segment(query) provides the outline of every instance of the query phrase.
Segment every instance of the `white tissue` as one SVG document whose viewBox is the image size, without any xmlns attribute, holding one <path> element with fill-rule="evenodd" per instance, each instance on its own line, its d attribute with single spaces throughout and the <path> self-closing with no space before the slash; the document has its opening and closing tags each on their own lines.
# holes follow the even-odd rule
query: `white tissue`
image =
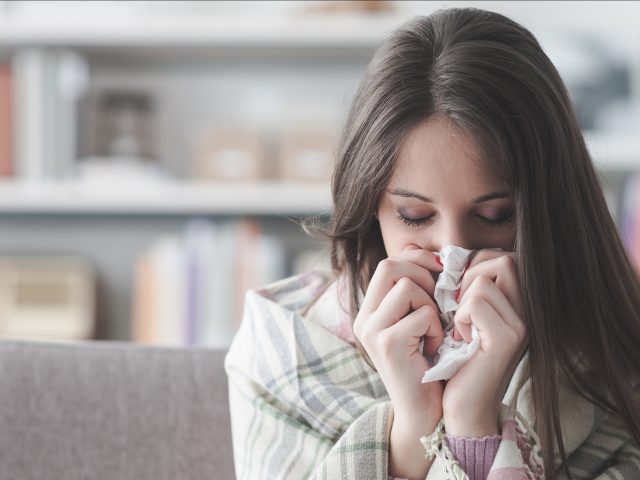
<svg viewBox="0 0 640 480">
<path fill-rule="evenodd" d="M 454 340 L 453 335 L 454 324 L 453 317 L 459 305 L 455 298 L 456 292 L 459 287 L 462 274 L 469 258 L 473 251 L 456 246 L 445 246 L 439 254 L 443 267 L 443 271 L 439 276 L 435 286 L 434 296 L 441 312 L 440 316 L 444 332 L 444 339 L 434 358 L 434 366 L 426 371 L 422 379 L 422 383 L 440 380 L 448 380 L 469 360 L 479 347 L 480 341 L 476 326 L 472 324 L 472 341 L 468 344 L 463 340 Z"/>
</svg>

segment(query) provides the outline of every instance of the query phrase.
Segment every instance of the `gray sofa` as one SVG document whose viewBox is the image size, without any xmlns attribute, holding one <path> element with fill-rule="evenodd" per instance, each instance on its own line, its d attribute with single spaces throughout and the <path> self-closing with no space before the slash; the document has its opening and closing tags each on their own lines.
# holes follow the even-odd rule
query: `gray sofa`
<svg viewBox="0 0 640 480">
<path fill-rule="evenodd" d="M 160 479 L 234 479 L 228 401 L 228 388 L 223 366 L 224 352 L 202 348 L 151 347 L 122 342 L 101 342 L 59 343 L 0 339 L 0 480 Z"/>
</svg>

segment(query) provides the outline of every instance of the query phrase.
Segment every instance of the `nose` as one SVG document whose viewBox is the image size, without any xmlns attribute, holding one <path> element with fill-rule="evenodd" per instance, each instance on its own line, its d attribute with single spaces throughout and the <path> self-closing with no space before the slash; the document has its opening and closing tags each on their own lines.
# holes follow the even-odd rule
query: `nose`
<svg viewBox="0 0 640 480">
<path fill-rule="evenodd" d="M 441 220 L 438 225 L 433 225 L 431 230 L 427 233 L 428 237 L 425 241 L 426 245 L 422 247 L 434 252 L 440 252 L 442 248 L 449 245 L 453 245 L 469 249 L 474 249 L 474 243 L 471 237 L 465 230 L 464 223 L 456 220 Z"/>
<path fill-rule="evenodd" d="M 446 221 L 441 220 L 425 231 L 425 236 L 417 246 L 435 253 L 439 253 L 445 246 L 452 245 L 459 246 L 468 249 L 472 249 L 477 248 L 468 232 L 465 228 L 464 222 L 452 220 Z M 431 272 L 434 282 L 436 282 L 439 276 L 439 272 Z"/>
</svg>

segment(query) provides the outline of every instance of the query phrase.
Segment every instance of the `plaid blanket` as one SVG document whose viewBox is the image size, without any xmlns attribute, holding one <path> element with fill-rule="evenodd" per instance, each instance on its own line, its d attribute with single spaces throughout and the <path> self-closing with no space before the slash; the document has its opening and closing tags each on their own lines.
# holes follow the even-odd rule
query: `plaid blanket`
<svg viewBox="0 0 640 480">
<path fill-rule="evenodd" d="M 225 365 L 228 376 L 235 468 L 238 479 L 388 479 L 388 445 L 393 412 L 384 384 L 352 344 L 352 334 L 344 329 L 334 282 L 330 275 L 320 272 L 313 272 L 282 280 L 246 294 L 244 318 L 227 355 Z M 569 468 L 575 479 L 640 479 L 640 450 L 622 424 L 604 414 L 582 399 L 562 389 L 560 398 L 561 416 Z M 528 384 L 516 389 L 524 370 L 521 364 L 516 371 L 503 401 L 502 440 L 489 475 L 490 480 L 513 480 L 544 477 L 540 468 L 537 438 L 530 426 L 534 424 Z M 427 479 L 462 479 L 466 478 L 438 433 L 427 438 L 415 439 L 425 444 L 425 454 L 436 456 Z"/>
</svg>

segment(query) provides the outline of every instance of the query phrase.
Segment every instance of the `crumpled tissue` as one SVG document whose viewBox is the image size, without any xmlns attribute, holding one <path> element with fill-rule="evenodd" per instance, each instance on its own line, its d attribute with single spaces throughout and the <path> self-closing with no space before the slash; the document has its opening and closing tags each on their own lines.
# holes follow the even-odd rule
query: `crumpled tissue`
<svg viewBox="0 0 640 480">
<path fill-rule="evenodd" d="M 454 325 L 453 318 L 459 305 L 455 298 L 466 264 L 474 251 L 455 246 L 445 246 L 439 253 L 443 268 L 436 283 L 434 294 L 435 300 L 441 312 L 440 316 L 444 333 L 444 339 L 434 357 L 434 365 L 426 371 L 422 379 L 422 383 L 426 383 L 439 380 L 448 380 L 468 361 L 479 348 L 480 340 L 476 326 L 472 324 L 472 340 L 468 344 L 463 340 L 454 340 L 453 335 Z"/>
</svg>

